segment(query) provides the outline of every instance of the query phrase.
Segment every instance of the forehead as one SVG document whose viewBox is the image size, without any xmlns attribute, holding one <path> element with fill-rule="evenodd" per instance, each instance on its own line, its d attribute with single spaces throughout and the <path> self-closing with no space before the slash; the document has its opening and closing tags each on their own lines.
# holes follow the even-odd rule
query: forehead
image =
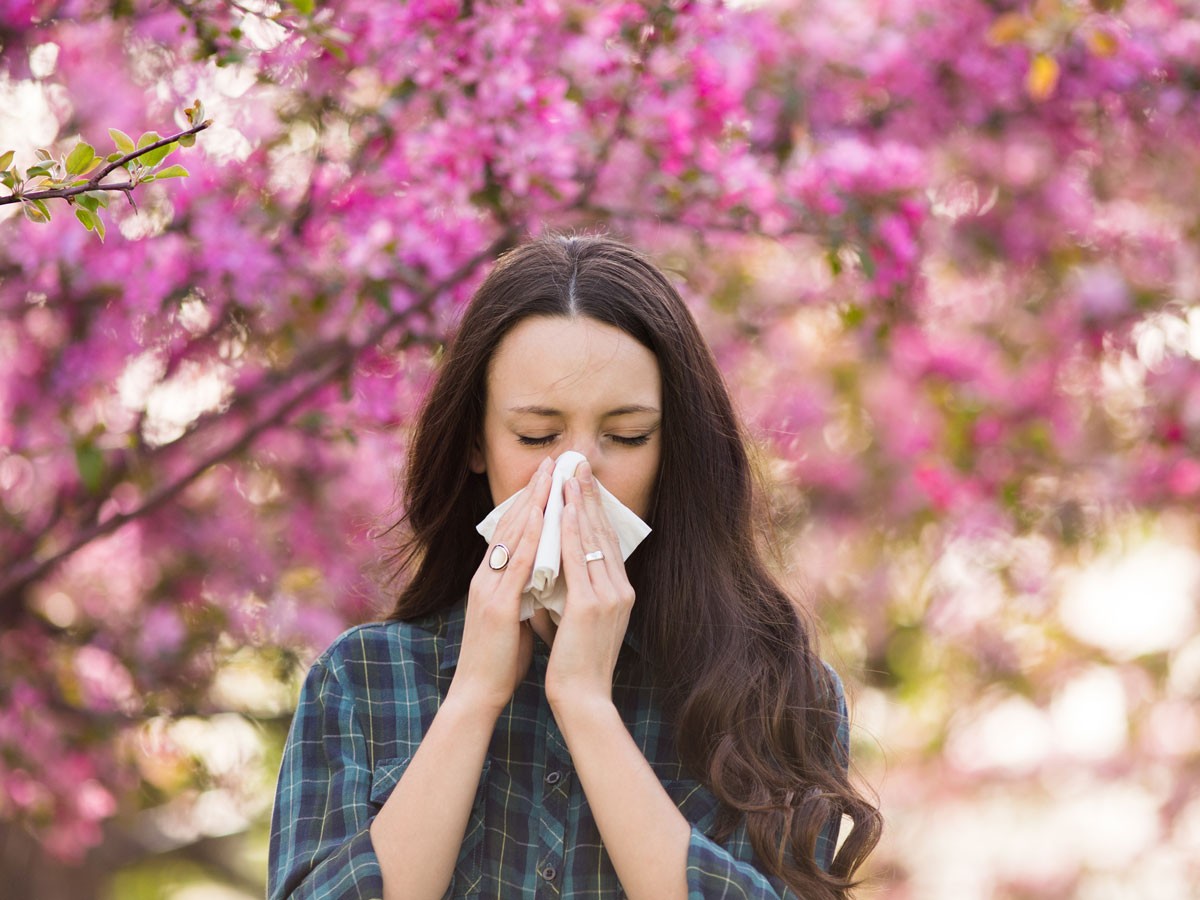
<svg viewBox="0 0 1200 900">
<path fill-rule="evenodd" d="M 657 359 L 651 351 L 620 329 L 586 317 L 537 317 L 521 320 L 501 341 L 489 365 L 488 382 L 489 403 L 504 407 L 535 402 L 548 406 L 572 398 L 577 402 L 612 403 L 616 406 L 634 403 L 658 406 L 662 387 Z"/>
</svg>

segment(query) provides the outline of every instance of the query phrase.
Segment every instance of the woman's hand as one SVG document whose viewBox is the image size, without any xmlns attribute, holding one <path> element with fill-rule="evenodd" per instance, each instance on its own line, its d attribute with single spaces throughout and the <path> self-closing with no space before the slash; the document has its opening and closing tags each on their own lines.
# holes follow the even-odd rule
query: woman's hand
<svg viewBox="0 0 1200 900">
<path fill-rule="evenodd" d="M 565 503 L 562 527 L 562 564 L 567 586 L 567 599 L 563 615 L 554 638 L 546 675 L 546 695 L 552 707 L 589 701 L 611 702 L 612 679 L 634 601 L 634 591 L 627 577 L 618 539 L 605 512 L 588 462 L 583 462 L 565 485 Z M 587 562 L 584 556 L 596 550 L 603 552 L 603 559 Z"/>
<path fill-rule="evenodd" d="M 463 639 L 456 671 L 447 698 L 460 698 L 473 708 L 482 708 L 498 716 L 527 671 L 532 658 L 532 634 L 530 628 L 519 620 L 520 596 L 530 577 L 542 528 L 542 519 L 551 484 L 551 461 L 548 457 L 538 468 L 519 498 L 501 519 L 470 585 L 467 603 Z M 488 564 L 496 544 L 504 544 L 510 554 L 504 569 L 495 570 Z"/>
</svg>

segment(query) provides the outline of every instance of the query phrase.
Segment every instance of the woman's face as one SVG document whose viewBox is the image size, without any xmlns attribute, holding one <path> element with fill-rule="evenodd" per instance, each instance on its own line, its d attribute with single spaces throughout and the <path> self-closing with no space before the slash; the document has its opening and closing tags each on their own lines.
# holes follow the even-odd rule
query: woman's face
<svg viewBox="0 0 1200 900">
<path fill-rule="evenodd" d="M 543 458 L 574 450 L 586 456 L 596 478 L 626 506 L 645 519 L 661 459 L 661 381 L 656 355 L 621 330 L 586 317 L 535 317 L 524 319 L 503 338 L 490 363 L 481 443 L 472 454 L 472 471 L 487 474 L 493 501 L 496 505 L 524 487 Z"/>
</svg>

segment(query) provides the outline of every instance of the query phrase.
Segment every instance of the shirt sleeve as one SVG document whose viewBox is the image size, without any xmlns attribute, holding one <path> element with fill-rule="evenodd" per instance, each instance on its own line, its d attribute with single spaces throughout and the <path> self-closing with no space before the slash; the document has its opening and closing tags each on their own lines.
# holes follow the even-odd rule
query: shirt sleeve
<svg viewBox="0 0 1200 900">
<path fill-rule="evenodd" d="M 321 657 L 308 673 L 285 748 L 273 810 L 268 872 L 268 899 L 367 900 L 382 897 L 382 875 L 369 833 L 371 776 L 364 734 L 354 710 L 354 704 L 327 657 Z"/>
<path fill-rule="evenodd" d="M 750 863 L 737 859 L 729 850 L 717 843 L 693 825 L 688 850 L 686 874 L 689 900 L 782 900 L 786 898 L 796 898 L 796 894 L 775 878 L 769 878 Z M 849 722 L 843 686 L 836 672 L 825 665 L 834 691 L 838 720 L 836 736 L 835 764 L 847 769 L 849 762 Z M 840 815 L 830 820 L 817 837 L 816 856 L 817 863 L 827 871 L 832 863 L 840 825 Z"/>
</svg>

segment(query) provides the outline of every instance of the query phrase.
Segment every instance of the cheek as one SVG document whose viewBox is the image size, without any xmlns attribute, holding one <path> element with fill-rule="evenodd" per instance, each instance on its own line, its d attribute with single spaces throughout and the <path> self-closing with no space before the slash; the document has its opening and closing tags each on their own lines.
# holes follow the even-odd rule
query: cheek
<svg viewBox="0 0 1200 900">
<path fill-rule="evenodd" d="M 528 484 L 546 452 L 530 453 L 518 451 L 514 452 L 505 452 L 491 455 L 487 473 L 494 503 L 497 505 L 522 489 Z"/>
<path fill-rule="evenodd" d="M 644 520 L 647 516 L 658 473 L 658 462 L 657 458 L 624 472 L 624 476 L 618 480 L 617 485 L 609 487 L 622 503 Z"/>
</svg>

